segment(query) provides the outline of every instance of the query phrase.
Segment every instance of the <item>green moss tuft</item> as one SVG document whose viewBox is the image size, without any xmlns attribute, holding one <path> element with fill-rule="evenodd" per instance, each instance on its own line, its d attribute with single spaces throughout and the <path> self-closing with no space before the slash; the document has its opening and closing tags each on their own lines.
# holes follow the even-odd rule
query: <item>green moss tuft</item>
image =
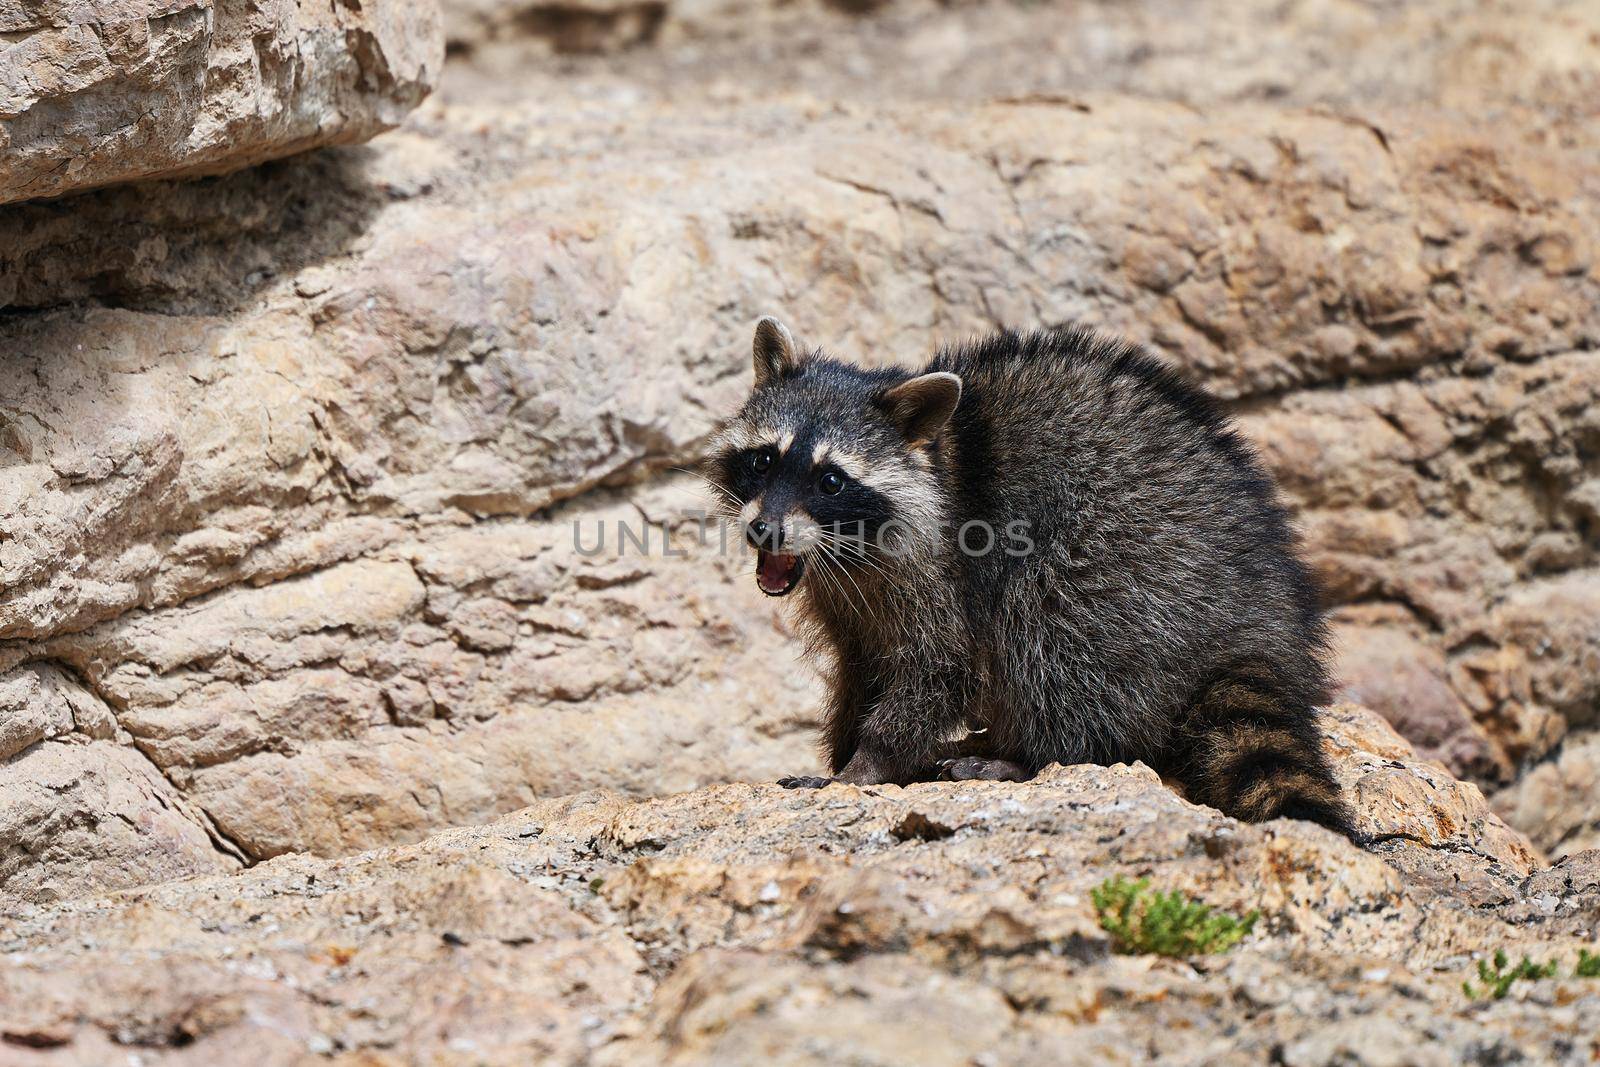
<svg viewBox="0 0 1600 1067">
<path fill-rule="evenodd" d="M 1255 910 L 1241 918 L 1219 912 L 1207 905 L 1189 899 L 1178 892 L 1150 892 L 1147 878 L 1132 882 L 1119 876 L 1108 880 L 1090 892 L 1101 926 L 1113 937 L 1119 952 L 1180 957 L 1225 952 L 1250 933 L 1260 915 Z"/>
<path fill-rule="evenodd" d="M 1538 965 L 1526 956 L 1514 967 L 1507 968 L 1508 958 L 1504 950 L 1497 950 L 1492 961 L 1482 959 L 1478 963 L 1478 975 L 1482 985 L 1476 987 L 1469 981 L 1463 981 L 1462 988 L 1469 998 L 1489 997 L 1502 1000 L 1508 993 L 1513 983 L 1519 980 L 1533 981 L 1556 976 L 1558 964 L 1554 961 Z"/>
</svg>

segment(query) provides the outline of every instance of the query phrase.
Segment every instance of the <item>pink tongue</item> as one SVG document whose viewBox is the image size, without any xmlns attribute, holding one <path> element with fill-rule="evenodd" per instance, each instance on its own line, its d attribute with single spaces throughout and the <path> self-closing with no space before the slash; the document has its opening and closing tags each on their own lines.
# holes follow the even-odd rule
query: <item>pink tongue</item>
<svg viewBox="0 0 1600 1067">
<path fill-rule="evenodd" d="M 762 552 L 758 564 L 758 579 L 762 586 L 769 590 L 778 590 L 783 588 L 789 583 L 795 564 L 795 556 Z"/>
</svg>

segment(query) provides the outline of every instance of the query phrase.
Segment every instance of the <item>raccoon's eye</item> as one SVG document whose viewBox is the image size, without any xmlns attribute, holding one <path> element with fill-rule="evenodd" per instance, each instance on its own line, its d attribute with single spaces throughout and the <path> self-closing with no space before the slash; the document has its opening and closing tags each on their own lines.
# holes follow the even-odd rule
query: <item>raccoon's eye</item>
<svg viewBox="0 0 1600 1067">
<path fill-rule="evenodd" d="M 766 474 L 773 464 L 774 457 L 771 449 L 764 448 L 753 454 L 750 461 L 751 469 L 758 474 Z"/>
<path fill-rule="evenodd" d="M 821 492 L 827 495 L 837 495 L 845 485 L 845 478 L 836 471 L 827 471 L 818 479 L 818 487 Z"/>
</svg>

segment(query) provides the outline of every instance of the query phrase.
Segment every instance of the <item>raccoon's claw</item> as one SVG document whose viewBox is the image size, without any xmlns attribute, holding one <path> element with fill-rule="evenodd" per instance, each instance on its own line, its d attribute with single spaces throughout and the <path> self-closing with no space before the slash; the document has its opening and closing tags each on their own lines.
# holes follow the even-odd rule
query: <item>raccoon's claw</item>
<svg viewBox="0 0 1600 1067">
<path fill-rule="evenodd" d="M 1021 782 L 1030 780 L 1033 776 L 1020 765 L 1009 761 L 989 759 L 978 757 L 962 757 L 939 760 L 940 779 L 952 781 L 980 780 Z"/>
<path fill-rule="evenodd" d="M 832 783 L 834 779 L 828 777 L 810 776 L 790 776 L 779 779 L 777 784 L 786 789 L 820 789 Z"/>
</svg>

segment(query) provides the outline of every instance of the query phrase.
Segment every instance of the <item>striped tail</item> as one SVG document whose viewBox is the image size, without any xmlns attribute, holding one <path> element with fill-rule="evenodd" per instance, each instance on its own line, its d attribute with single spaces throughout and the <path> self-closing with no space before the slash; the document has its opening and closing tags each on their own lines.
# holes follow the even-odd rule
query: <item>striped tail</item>
<svg viewBox="0 0 1600 1067">
<path fill-rule="evenodd" d="M 1192 800 L 1215 807 L 1233 817 L 1253 822 L 1285 816 L 1316 822 L 1348 835 L 1353 833 L 1352 816 L 1322 749 L 1315 708 L 1306 702 L 1289 700 L 1266 673 L 1233 672 L 1206 687 L 1190 708 L 1185 722 L 1173 737 L 1171 771 L 1182 782 Z"/>
</svg>

